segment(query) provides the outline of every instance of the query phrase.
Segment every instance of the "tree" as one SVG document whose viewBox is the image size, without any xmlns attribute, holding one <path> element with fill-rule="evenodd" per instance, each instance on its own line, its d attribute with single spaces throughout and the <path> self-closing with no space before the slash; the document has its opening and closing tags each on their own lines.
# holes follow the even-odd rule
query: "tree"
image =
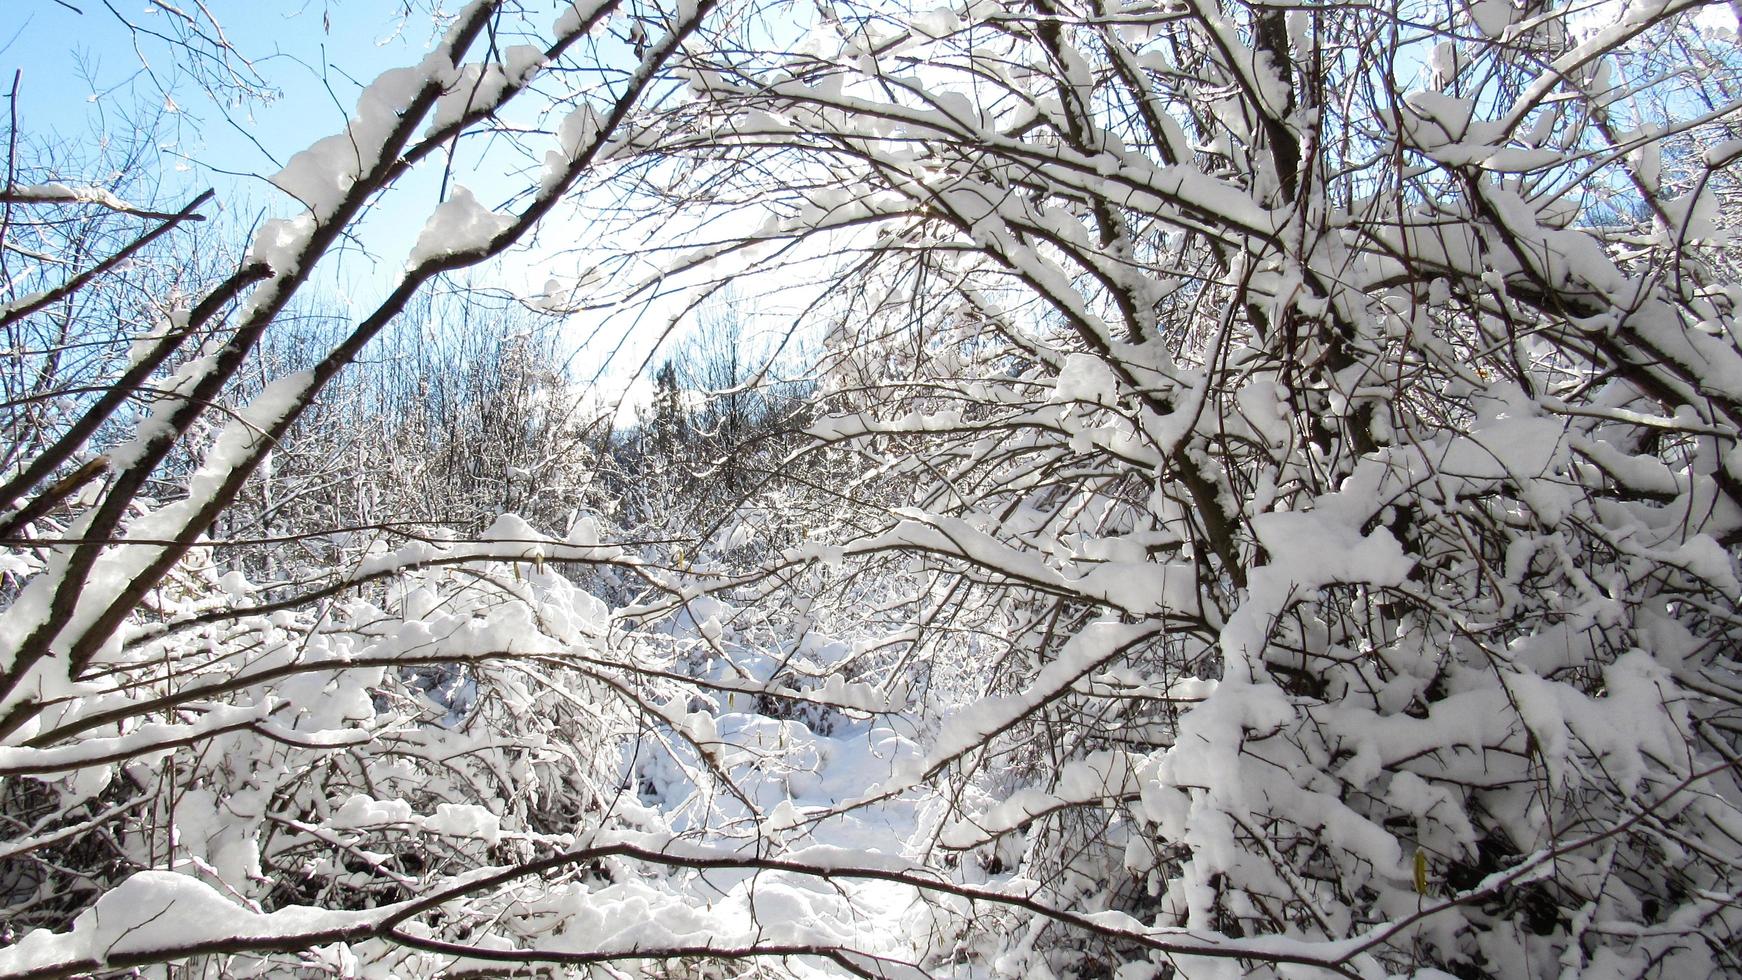
<svg viewBox="0 0 1742 980">
<path fill-rule="evenodd" d="M 200 329 L 224 339 L 155 380 L 156 408 L 112 454 L 112 478 L 47 525 L 38 515 L 97 424 L 34 454 L 19 494 L 35 546 L 0 628 L 0 773 L 10 781 L 7 899 L 37 931 L 0 953 L 7 972 L 42 976 L 220 956 L 231 973 L 283 967 L 418 974 L 506 968 L 802 966 L 852 974 L 1531 976 L 1553 971 L 1659 976 L 1735 973 L 1742 853 L 1742 679 L 1736 659 L 1742 408 L 1733 254 L 1715 217 L 1734 207 L 1735 32 L 1711 4 L 1650 0 L 1595 19 L 1576 5 L 1441 4 L 1285 9 L 1264 4 L 989 3 L 931 10 L 829 3 L 790 45 L 786 9 L 739 2 L 570 6 L 551 30 L 485 0 L 456 16 L 429 59 L 366 86 L 346 132 L 315 144 L 276 179 L 305 209 L 264 226 L 240 266 L 176 314 L 146 369 L 114 369 L 81 418 L 104 421 Z M 735 564 L 728 549 L 667 569 L 580 526 L 562 540 L 506 517 L 473 538 L 420 533 L 260 600 L 210 561 L 235 541 L 210 537 L 274 448 L 439 276 L 486 265 L 571 199 L 584 209 L 579 275 L 536 298 L 542 309 L 699 303 L 729 281 L 801 294 L 800 328 L 827 334 L 808 467 L 777 466 L 804 540 Z M 474 137 L 514 144 L 545 164 L 502 212 L 451 186 L 381 306 L 359 317 L 309 366 L 218 412 L 321 257 L 414 166 Z M 601 566 L 646 586 L 611 610 L 556 570 Z M 184 498 L 161 504 L 142 492 L 177 449 L 199 454 Z M 661 383 L 674 421 L 681 387 L 669 365 Z"/>
<path fill-rule="evenodd" d="M 706 540 L 736 516 L 743 517 L 783 467 L 793 466 L 793 440 L 808 400 L 809 384 L 790 375 L 802 373 L 781 362 L 781 352 L 794 345 L 785 342 L 772 351 L 747 334 L 744 316 L 728 290 L 653 374 L 653 394 L 628 442 L 617 451 L 617 478 L 611 494 L 627 504 L 628 524 L 642 528 L 644 537 Z M 763 524 L 754 537 L 767 545 L 783 537 L 779 529 Z"/>
<path fill-rule="evenodd" d="M 682 390 L 678 385 L 677 370 L 673 362 L 667 361 L 656 371 L 654 379 L 654 395 L 641 427 L 648 449 L 653 455 L 674 461 L 691 438 L 691 430 Z"/>
</svg>

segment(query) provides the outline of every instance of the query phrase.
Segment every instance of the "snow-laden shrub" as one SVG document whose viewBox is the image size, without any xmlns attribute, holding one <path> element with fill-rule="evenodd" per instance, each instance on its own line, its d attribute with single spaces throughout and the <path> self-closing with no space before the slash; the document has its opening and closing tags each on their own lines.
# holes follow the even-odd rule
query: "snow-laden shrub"
<svg viewBox="0 0 1742 980">
<path fill-rule="evenodd" d="M 1691 113 L 1736 73 L 1732 26 L 1675 4 L 1630 4 L 1599 24 L 1569 9 L 1421 4 L 1399 13 L 1295 11 L 1241 3 L 1177 8 L 1083 6 L 858 12 L 851 31 L 819 29 L 808 74 L 778 57 L 696 58 L 697 180 L 759 198 L 784 217 L 737 241 L 775 245 L 800 235 L 853 250 L 852 275 L 821 271 L 830 334 L 815 439 L 864 468 L 836 491 L 845 516 L 786 559 L 862 582 L 907 556 L 920 589 L 888 606 L 836 591 L 836 631 L 872 634 L 889 608 L 904 613 L 863 650 L 902 651 L 869 677 L 923 676 L 941 698 L 913 785 L 940 788 L 949 812 L 935 830 L 947 866 L 1058 910 L 1106 912 L 1109 932 L 1029 909 L 1033 929 L 1011 947 L 964 942 L 963 953 L 993 971 L 1111 971 L 1139 960 L 1197 977 L 1302 963 L 1350 974 L 1434 969 L 1470 976 L 1531 976 L 1553 971 L 1677 975 L 1737 969 L 1737 566 L 1742 516 L 1734 256 L 1717 215 L 1736 200 L 1726 110 Z M 805 181 L 765 182 L 755 160 L 804 163 Z M 1373 65 L 1423 65 L 1413 80 Z"/>
</svg>

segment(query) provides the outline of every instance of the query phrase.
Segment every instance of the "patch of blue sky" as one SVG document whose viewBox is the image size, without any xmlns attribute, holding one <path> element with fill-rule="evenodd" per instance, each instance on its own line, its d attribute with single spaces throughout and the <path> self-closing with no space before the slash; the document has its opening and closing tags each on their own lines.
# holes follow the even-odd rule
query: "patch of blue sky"
<svg viewBox="0 0 1742 980">
<path fill-rule="evenodd" d="M 265 3 L 217 2 L 209 4 L 235 54 L 227 66 L 222 52 L 208 44 L 177 50 L 178 23 L 168 4 L 123 5 L 115 0 L 22 0 L 23 15 L 0 34 L 0 75 L 18 78 L 17 118 L 21 133 L 49 144 L 86 144 L 105 139 L 147 139 L 153 144 L 163 201 L 182 201 L 209 187 L 217 192 L 217 205 L 239 236 L 262 216 L 293 213 L 301 207 L 267 182 L 296 151 L 319 138 L 343 130 L 362 85 L 387 68 L 416 61 L 433 40 L 436 25 L 427 17 L 390 17 L 388 4 L 306 3 L 286 11 Z M 384 198 L 362 227 L 371 257 L 352 247 L 322 266 L 329 285 L 341 293 L 376 294 L 408 252 L 439 187 L 432 175 L 414 174 L 407 186 Z"/>
</svg>

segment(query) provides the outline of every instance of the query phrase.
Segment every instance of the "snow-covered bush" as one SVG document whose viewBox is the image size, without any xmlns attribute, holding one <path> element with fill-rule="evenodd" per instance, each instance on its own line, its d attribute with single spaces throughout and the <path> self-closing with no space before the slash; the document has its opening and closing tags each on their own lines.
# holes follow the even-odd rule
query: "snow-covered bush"
<svg viewBox="0 0 1742 980">
<path fill-rule="evenodd" d="M 1417 3 L 1395 11 L 1040 3 L 912 12 L 871 4 L 817 27 L 801 55 L 694 57 L 696 135 L 679 148 L 717 191 L 721 168 L 756 175 L 721 197 L 761 196 L 777 217 L 745 242 L 820 241 L 854 257 L 853 278 L 831 279 L 830 396 L 813 435 L 866 461 L 857 511 L 816 545 L 853 565 L 895 551 L 921 556 L 931 580 L 889 642 L 912 649 L 889 673 L 966 679 L 943 703 L 923 771 L 951 804 L 937 839 L 1055 908 L 1110 910 L 1149 940 L 1201 941 L 1200 954 L 1353 972 L 1436 968 L 1464 975 L 1524 976 L 1559 970 L 1666 976 L 1737 969 L 1737 561 L 1742 363 L 1723 214 L 1733 203 L 1733 18 L 1695 4 L 1617 4 L 1604 16 L 1569 8 Z M 994 969 L 1107 971 L 1136 959 L 1193 975 L 1219 968 L 1184 951 L 1053 923 L 995 959 Z M 779 157 L 804 176 L 768 182 L 753 161 Z"/>
</svg>

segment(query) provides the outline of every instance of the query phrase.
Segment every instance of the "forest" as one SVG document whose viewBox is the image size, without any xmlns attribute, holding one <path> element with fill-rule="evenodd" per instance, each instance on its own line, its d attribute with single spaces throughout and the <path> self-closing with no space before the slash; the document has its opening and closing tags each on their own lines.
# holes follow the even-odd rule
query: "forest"
<svg viewBox="0 0 1742 980">
<path fill-rule="evenodd" d="M 1710 0 L 743 0 L 7 0 L 7 16 L 119 32 L 133 87 L 93 93 L 103 127 L 80 131 L 42 106 L 83 81 L 12 69 L 27 45 L 0 47 L 0 737 L 0 978 L 1278 978 L 1742 978 L 1742 361 L 1742 5 Z M 292 144 L 275 164 L 229 173 L 192 135 Z M 266 126 L 273 103 L 314 85 L 337 123 Z"/>
</svg>

